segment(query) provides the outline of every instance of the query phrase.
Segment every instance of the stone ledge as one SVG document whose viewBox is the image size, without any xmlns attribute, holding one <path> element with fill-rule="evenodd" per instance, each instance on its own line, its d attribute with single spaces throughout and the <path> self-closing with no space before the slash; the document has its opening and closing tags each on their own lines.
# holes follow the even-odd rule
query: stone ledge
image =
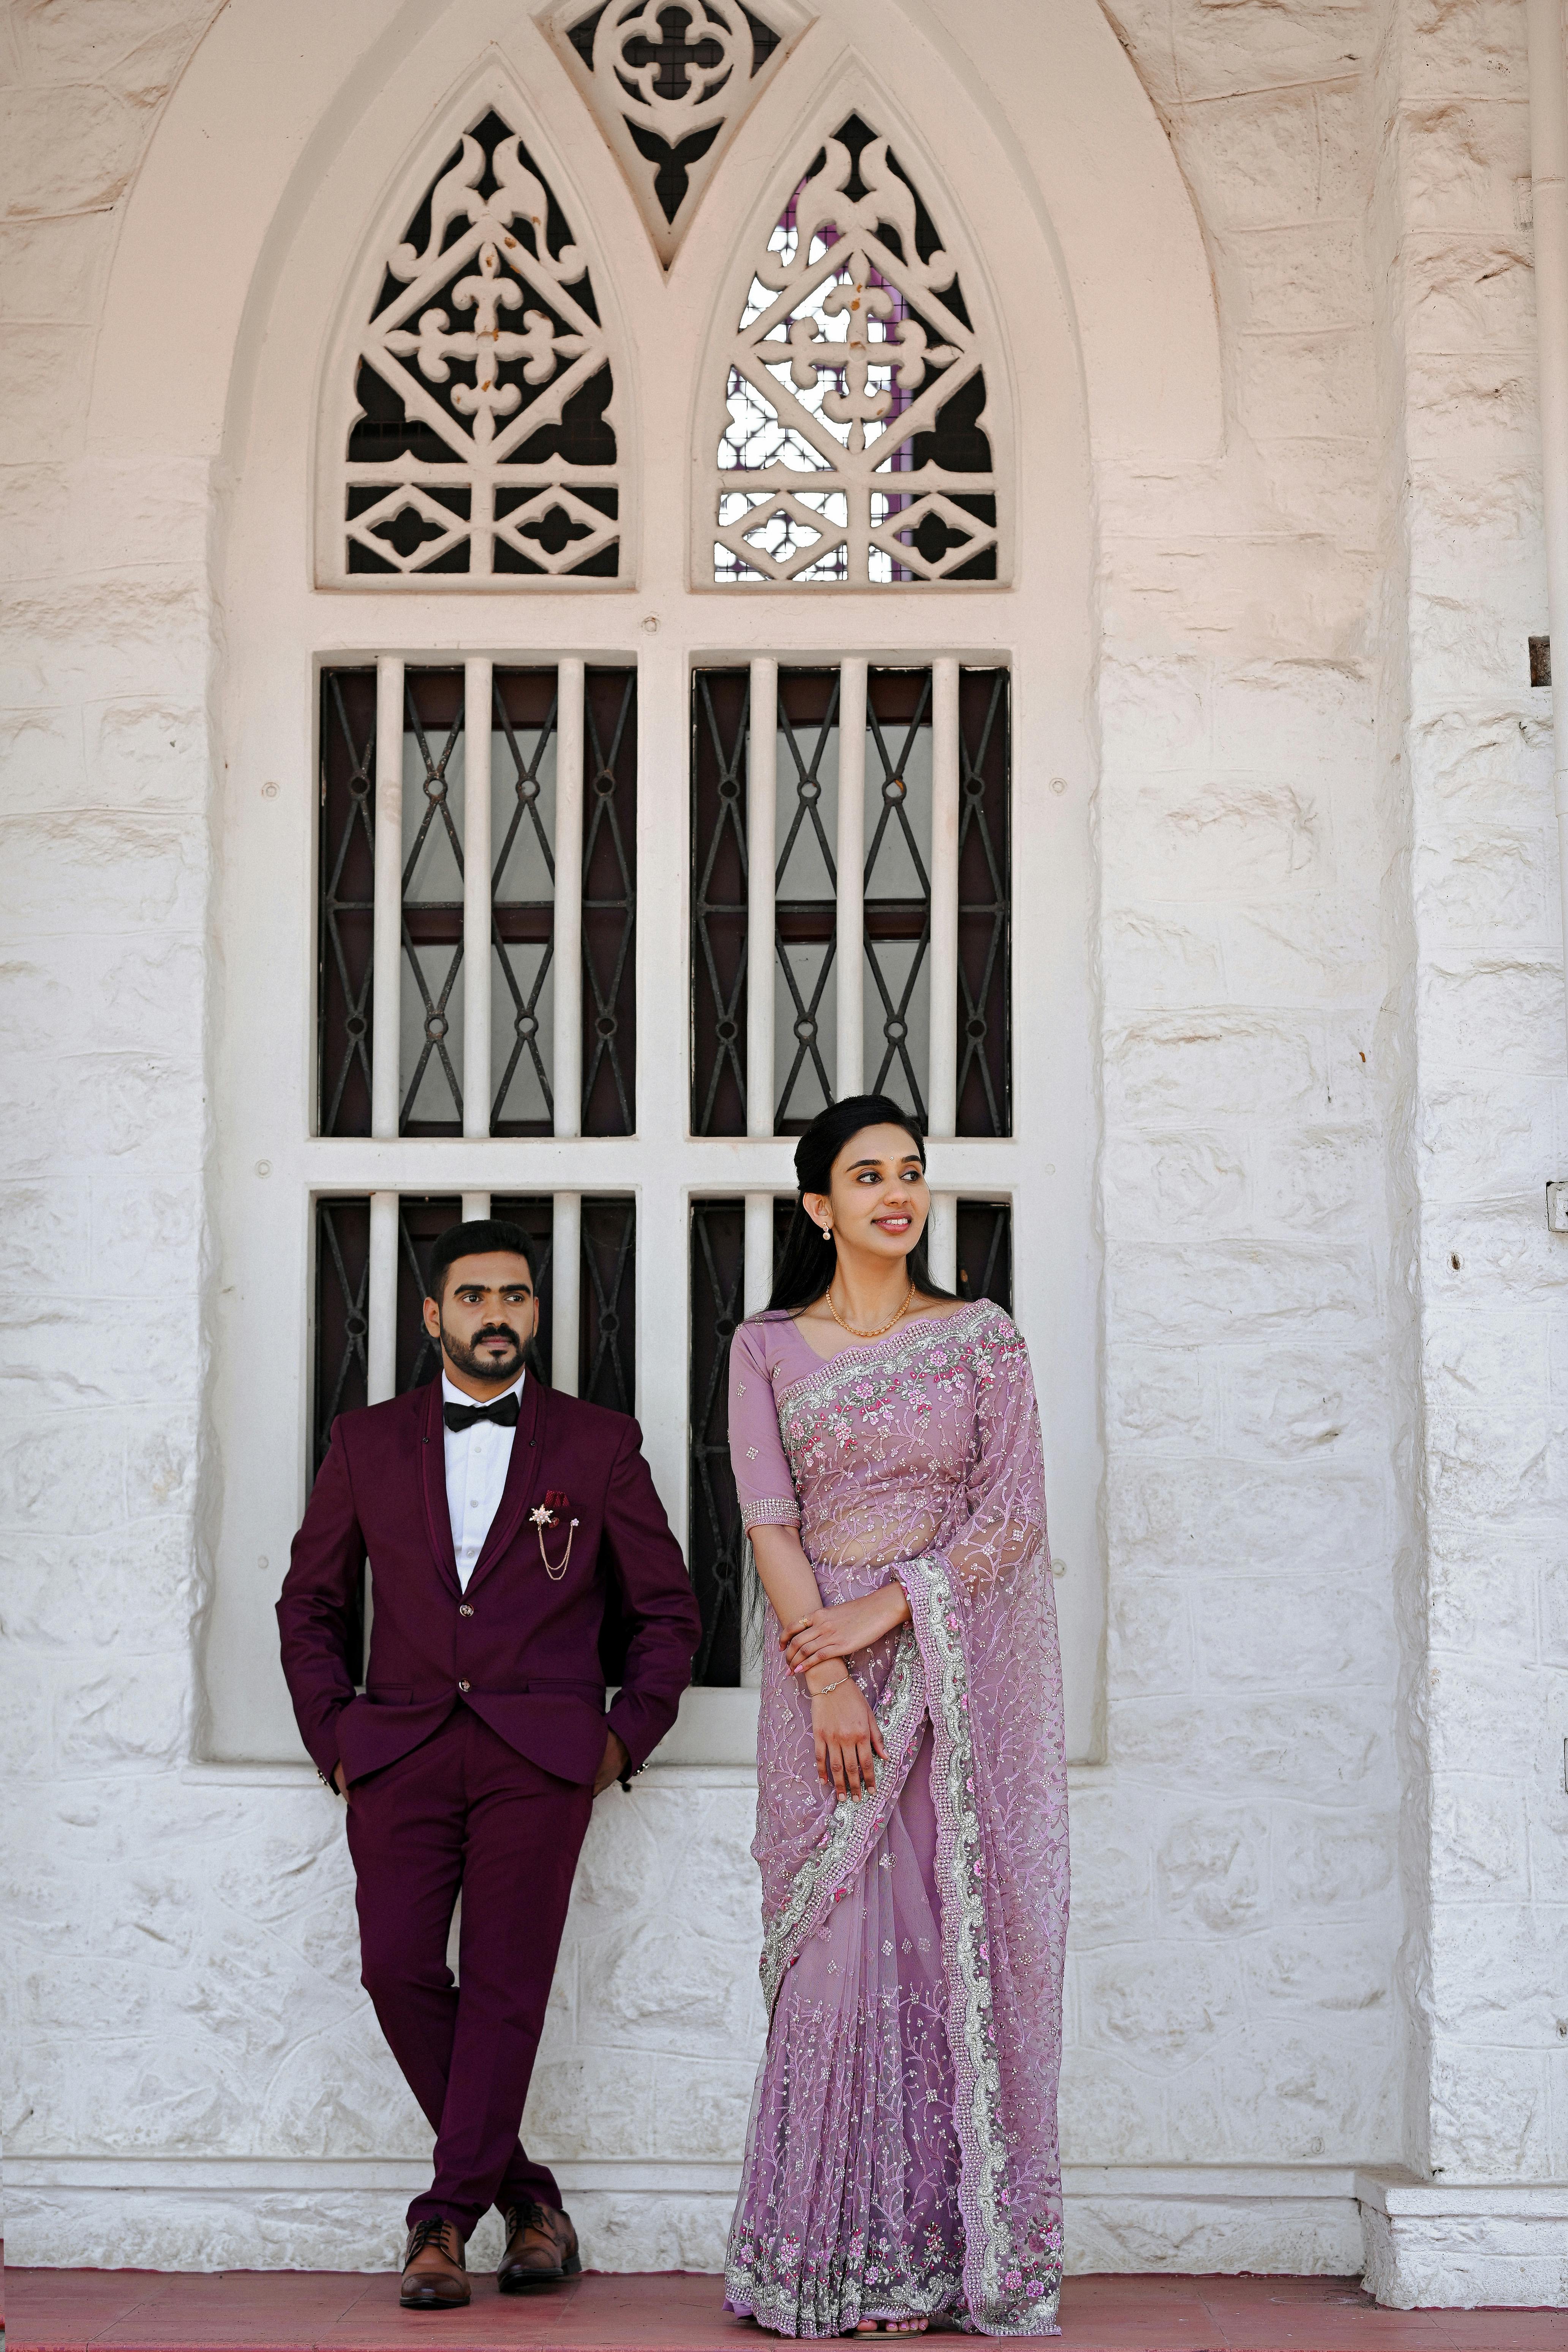
<svg viewBox="0 0 1568 2352">
<path fill-rule="evenodd" d="M 1356 2173 L 1356 2189 L 1363 2226 L 1366 2286 L 1380 2304 L 1394 2308 L 1568 2307 L 1568 2183 L 1431 2182 L 1395 2168 L 1375 2168 Z"/>
<path fill-rule="evenodd" d="M 7 2159 L 8 2252 L 24 2267 L 134 2266 L 171 2270 L 319 2268 L 374 2271 L 395 2265 L 407 2200 L 428 2180 L 427 2166 L 408 2159 L 34 2156 Z M 1067 2167 L 1065 2177 L 1069 2267 L 1074 2273 L 1148 2271 L 1340 2274 L 1357 2269 L 1362 2240 L 1350 2167 Z M 594 2268 L 610 2272 L 721 2271 L 740 2166 L 636 2158 L 596 2162 L 563 2161 L 555 2168 Z M 489 2216 L 474 2242 L 477 2264 L 499 2258 L 499 2227 Z"/>
</svg>

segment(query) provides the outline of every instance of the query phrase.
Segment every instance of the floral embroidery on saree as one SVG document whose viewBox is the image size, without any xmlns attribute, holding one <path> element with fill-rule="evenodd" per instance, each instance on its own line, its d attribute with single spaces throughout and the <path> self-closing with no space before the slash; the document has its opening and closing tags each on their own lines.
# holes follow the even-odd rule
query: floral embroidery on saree
<svg viewBox="0 0 1568 2352">
<path fill-rule="evenodd" d="M 772 2021 L 727 2263 L 727 2304 L 793 2336 L 836 2335 L 867 2316 L 924 2313 L 996 2336 L 1054 2333 L 1063 2257 L 1054 2103 L 1061 2040 L 1060 1977 L 1067 1901 L 1066 1797 L 1059 1679 L 1045 1528 L 1041 1448 L 1026 1349 L 1006 1315 L 984 1301 L 789 1376 L 805 1348 L 792 1334 L 752 1344 L 767 1375 L 782 1451 L 772 1475 L 794 1484 L 806 1551 L 828 1606 L 898 1576 L 909 1595 L 911 1623 L 853 1662 L 887 1748 L 873 1796 L 825 1804 L 811 1763 L 810 1708 L 776 1655 L 764 1659 L 756 1853 L 763 1878 L 763 1980 Z M 872 2096 L 878 2135 L 834 2138 L 816 2063 L 824 2001 L 837 2004 L 840 2053 L 871 2045 L 876 1971 L 918 1969 L 871 1921 L 891 1848 L 919 1792 L 928 1824 L 919 1863 L 941 1964 L 928 2014 L 945 2072 L 911 2104 L 893 2075 Z M 913 2166 L 922 2114 L 945 2116 L 946 2153 L 930 2238 L 892 2203 L 868 2207 L 874 2147 L 898 2146 L 900 2112 Z"/>
</svg>

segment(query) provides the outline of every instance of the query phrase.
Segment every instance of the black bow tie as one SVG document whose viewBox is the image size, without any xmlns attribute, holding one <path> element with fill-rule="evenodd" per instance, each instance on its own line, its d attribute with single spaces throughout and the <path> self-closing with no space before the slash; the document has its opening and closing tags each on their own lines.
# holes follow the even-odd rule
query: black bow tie
<svg viewBox="0 0 1568 2352">
<path fill-rule="evenodd" d="M 504 1428 L 516 1428 L 520 1415 L 520 1396 L 512 1391 L 487 1406 L 466 1406 L 448 1402 L 444 1404 L 443 1416 L 447 1430 L 455 1433 L 465 1432 L 478 1423 L 487 1422 Z"/>
</svg>

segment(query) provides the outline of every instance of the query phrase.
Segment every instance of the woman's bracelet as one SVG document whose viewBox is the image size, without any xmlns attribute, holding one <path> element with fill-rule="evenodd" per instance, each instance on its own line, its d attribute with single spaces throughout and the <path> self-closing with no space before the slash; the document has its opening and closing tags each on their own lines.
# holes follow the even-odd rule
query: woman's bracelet
<svg viewBox="0 0 1568 2352">
<path fill-rule="evenodd" d="M 806 1684 L 808 1696 L 813 1699 L 827 1695 L 850 1678 L 844 1660 L 834 1661 L 843 1669 L 835 1681 L 813 1690 L 810 1685 Z"/>
</svg>

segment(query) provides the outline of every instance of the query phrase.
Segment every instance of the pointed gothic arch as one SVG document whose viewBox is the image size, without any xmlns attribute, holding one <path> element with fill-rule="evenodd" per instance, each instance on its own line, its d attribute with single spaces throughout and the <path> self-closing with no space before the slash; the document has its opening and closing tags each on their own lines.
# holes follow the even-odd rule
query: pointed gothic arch
<svg viewBox="0 0 1568 2352">
<path fill-rule="evenodd" d="M 884 99 L 858 77 L 838 81 L 827 124 L 794 142 L 788 192 L 741 241 L 743 292 L 727 284 L 700 405 L 693 541 L 697 582 L 868 585 L 997 583 L 1009 577 L 1011 404 L 1001 329 L 944 180 Z"/>
<path fill-rule="evenodd" d="M 448 106 L 441 131 L 425 138 L 382 206 L 343 299 L 324 371 L 315 457 L 317 585 L 563 584 L 622 578 L 628 455 L 622 424 L 627 404 L 617 342 L 601 305 L 606 273 L 577 229 L 582 215 L 521 98 L 503 76 L 488 69 Z"/>
</svg>

